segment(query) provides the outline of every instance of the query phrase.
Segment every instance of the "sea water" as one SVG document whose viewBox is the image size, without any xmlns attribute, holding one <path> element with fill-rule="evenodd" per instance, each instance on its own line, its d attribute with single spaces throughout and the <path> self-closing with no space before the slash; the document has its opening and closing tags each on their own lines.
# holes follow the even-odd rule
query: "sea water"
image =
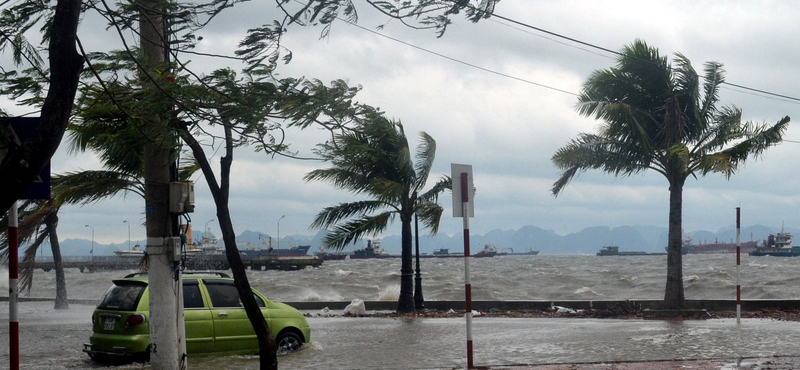
<svg viewBox="0 0 800 370">
<path fill-rule="evenodd" d="M 799 355 L 795 343 L 800 342 L 800 323 L 750 319 L 737 324 L 735 320 L 665 321 L 574 319 L 504 319 L 477 316 L 472 322 L 476 365 L 492 365 L 714 358 L 721 359 L 778 355 Z M 363 318 L 324 317 L 308 311 L 313 341 L 300 352 L 278 358 L 280 369 L 442 369 L 465 368 L 465 319 Z M 662 299 L 666 272 L 666 256 L 538 256 L 502 256 L 470 260 L 474 300 Z M 396 300 L 399 293 L 400 259 L 327 261 L 319 268 L 291 271 L 247 271 L 252 286 L 279 301 L 305 301 Z M 67 369 L 106 368 L 93 363 L 80 350 L 91 334 L 91 305 L 71 304 L 69 310 L 53 310 L 53 302 L 24 302 L 20 303 L 21 369 Z M 743 299 L 798 299 L 799 259 L 743 256 L 740 268 Z M 735 299 L 736 281 L 735 255 L 685 255 L 684 278 L 687 299 Z M 464 260 L 457 258 L 429 259 L 420 260 L 425 300 L 459 300 L 464 298 Z M 76 269 L 66 270 L 69 298 L 99 299 L 114 279 L 133 271 L 80 272 Z M 252 355 L 220 358 L 189 359 L 190 369 L 258 369 L 258 359 Z M 53 297 L 55 293 L 55 273 L 36 271 L 30 297 Z M 0 325 L 0 362 L 8 363 L 8 323 Z M 8 303 L 0 303 L 0 317 L 8 317 Z M 132 364 L 119 369 L 149 369 L 150 365 Z"/>
<path fill-rule="evenodd" d="M 474 300 L 639 300 L 663 298 L 666 279 L 666 256 L 527 255 L 523 256 L 498 256 L 490 258 L 474 258 L 470 260 L 472 294 Z M 285 301 L 308 301 L 397 300 L 400 288 L 400 258 L 325 261 L 319 268 L 308 268 L 297 271 L 247 271 L 250 284 L 274 300 Z M 800 258 L 780 257 L 752 257 L 744 255 L 738 268 L 743 299 L 800 299 Z M 683 269 L 686 299 L 735 299 L 737 280 L 736 258 L 734 254 L 683 255 Z M 424 300 L 464 300 L 464 261 L 460 258 L 423 258 L 420 263 Z M 115 279 L 135 271 L 107 271 L 83 273 L 76 269 L 66 269 L 68 298 L 99 299 Z M 22 294 L 32 297 L 55 297 L 55 273 L 36 270 L 31 291 Z M 0 285 L 7 286 L 7 273 L 0 270 Z M 0 295 L 7 295 L 7 289 L 0 289 Z"/>
</svg>

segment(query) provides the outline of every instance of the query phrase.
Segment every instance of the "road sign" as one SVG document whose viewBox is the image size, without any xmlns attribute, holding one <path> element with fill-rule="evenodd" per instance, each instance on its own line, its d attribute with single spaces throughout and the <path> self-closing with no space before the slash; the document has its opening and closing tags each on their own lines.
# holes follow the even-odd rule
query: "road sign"
<svg viewBox="0 0 800 370">
<path fill-rule="evenodd" d="M 4 117 L 0 119 L 0 163 L 12 148 L 21 146 L 24 141 L 34 133 L 40 121 L 40 117 Z M 19 199 L 50 199 L 51 195 L 50 190 L 50 161 L 46 165 L 36 178 L 32 184 Z"/>
<path fill-rule="evenodd" d="M 463 208 L 461 190 L 461 173 L 468 173 L 467 179 L 468 199 L 468 214 L 466 217 L 474 217 L 474 192 L 472 168 L 472 165 L 459 164 L 451 163 L 451 180 L 453 199 L 453 217 L 465 217 Z"/>
</svg>

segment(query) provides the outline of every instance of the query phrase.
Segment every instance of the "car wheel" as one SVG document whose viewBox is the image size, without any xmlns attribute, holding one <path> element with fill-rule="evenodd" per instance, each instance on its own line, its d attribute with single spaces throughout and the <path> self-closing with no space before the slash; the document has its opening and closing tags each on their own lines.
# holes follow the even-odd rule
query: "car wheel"
<svg viewBox="0 0 800 370">
<path fill-rule="evenodd" d="M 303 345 L 303 341 L 301 336 L 294 332 L 288 331 L 280 334 L 277 339 L 277 349 L 279 354 L 283 354 L 290 353 L 297 351 Z"/>
</svg>

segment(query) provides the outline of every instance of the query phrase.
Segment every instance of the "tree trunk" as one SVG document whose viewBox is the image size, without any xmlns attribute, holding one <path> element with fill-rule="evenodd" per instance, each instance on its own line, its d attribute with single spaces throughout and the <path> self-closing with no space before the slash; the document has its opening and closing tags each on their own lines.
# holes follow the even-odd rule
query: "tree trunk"
<svg viewBox="0 0 800 370">
<path fill-rule="evenodd" d="M 668 235 L 667 277 L 664 301 L 665 308 L 676 309 L 680 309 L 684 308 L 685 299 L 684 295 L 682 265 L 682 193 L 684 180 L 673 180 L 670 186 L 669 224 Z"/>
<path fill-rule="evenodd" d="M 215 203 L 227 259 L 238 291 L 249 320 L 258 339 L 261 370 L 278 370 L 277 353 L 277 346 L 274 338 L 253 295 L 246 273 L 246 268 L 243 263 L 235 241 L 235 233 L 230 216 L 228 204 L 230 177 L 230 170 L 233 159 L 233 144 L 231 134 L 230 125 L 226 125 L 225 133 L 226 141 L 226 155 L 220 159 L 221 172 L 219 185 L 202 147 L 189 132 L 185 127 L 179 128 L 178 132 L 183 140 L 191 149 L 203 173 Z"/>
<path fill-rule="evenodd" d="M 415 306 L 413 294 L 413 271 L 412 234 L 411 217 L 401 216 L 402 229 L 401 238 L 402 243 L 401 262 L 401 277 L 400 294 L 398 300 L 397 313 L 410 313 L 415 312 Z"/>
<path fill-rule="evenodd" d="M 49 231 L 49 239 L 53 256 L 55 274 L 56 276 L 56 297 L 54 307 L 56 309 L 67 309 L 69 308 L 63 264 L 59 241 L 56 230 L 58 222 L 58 217 L 56 213 L 51 213 L 46 220 L 46 226 Z"/>
<path fill-rule="evenodd" d="M 83 57 L 76 52 L 77 30 L 81 14 L 81 0 L 58 0 L 49 34 L 50 38 L 49 52 L 50 60 L 50 83 L 46 98 L 42 106 L 40 122 L 34 134 L 23 143 L 22 150 L 16 151 L 2 160 L 0 164 L 0 186 L 3 190 L 0 194 L 0 208 L 5 212 L 18 200 L 45 166 L 58 148 L 69 121 L 83 64 Z"/>
</svg>

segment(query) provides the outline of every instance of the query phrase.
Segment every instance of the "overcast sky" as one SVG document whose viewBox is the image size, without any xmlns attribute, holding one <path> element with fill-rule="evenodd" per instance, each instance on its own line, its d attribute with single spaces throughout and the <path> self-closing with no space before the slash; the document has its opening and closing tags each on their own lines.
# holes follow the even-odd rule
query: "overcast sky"
<svg viewBox="0 0 800 370">
<path fill-rule="evenodd" d="M 280 76 L 346 80 L 353 86 L 362 85 L 357 101 L 382 108 L 390 118 L 401 120 L 415 148 L 419 131 L 425 131 L 437 141 L 437 154 L 431 182 L 450 172 L 451 163 L 472 164 L 477 197 L 470 231 L 482 234 L 494 229 L 510 230 L 531 224 L 563 235 L 593 226 L 653 225 L 667 227 L 668 197 L 667 180 L 655 173 L 617 178 L 601 172 L 588 172 L 574 179 L 557 199 L 549 191 L 560 173 L 551 162 L 552 154 L 580 132 L 595 132 L 600 122 L 577 115 L 574 106 L 582 84 L 593 70 L 608 68 L 615 63 L 613 54 L 520 25 L 494 18 L 473 24 L 457 16 L 442 39 L 432 31 L 414 30 L 376 15 L 362 2 L 356 2 L 361 18 L 356 27 L 337 20 L 328 38 L 319 40 L 321 28 L 291 26 L 283 45 L 293 52 L 293 62 L 278 69 Z M 668 56 L 680 51 L 701 71 L 706 61 L 723 62 L 729 83 L 799 98 L 800 50 L 796 45 L 799 35 L 800 4 L 792 2 L 736 1 L 626 1 L 502 0 L 495 11 L 499 16 L 605 49 L 619 50 L 639 37 Z M 768 150 L 763 157 L 748 162 L 729 181 L 720 175 L 688 180 L 684 188 L 683 225 L 686 231 L 715 230 L 735 224 L 735 207 L 742 207 L 742 225 L 800 226 L 800 175 L 796 162 L 800 143 L 789 141 Z M 355 198 L 324 183 L 305 183 L 301 177 L 324 163 L 270 157 L 240 148 L 235 159 L 230 207 L 237 233 L 250 230 L 283 236 L 315 233 L 307 227 L 323 207 Z M 59 235 L 62 239 L 95 237 L 98 242 L 125 242 L 129 220 L 133 240 L 144 239 L 143 200 L 134 195 L 82 207 L 67 207 L 61 211 Z M 200 51 L 230 54 L 247 29 L 269 22 L 277 13 L 273 2 L 258 2 L 229 9 L 202 33 Z M 723 104 L 741 107 L 746 120 L 773 124 L 786 114 L 794 119 L 784 139 L 800 141 L 798 101 L 726 87 L 721 94 Z M 196 212 L 191 215 L 194 229 L 219 233 L 213 204 L 202 178 L 196 176 Z M 68 154 L 63 145 L 53 162 L 53 173 L 99 168 L 93 157 Z M 310 155 L 314 144 L 325 138 L 317 129 L 287 131 L 287 140 L 300 155 Z M 99 47 L 114 40 L 113 34 L 97 34 L 102 28 L 86 19 L 78 31 L 83 41 Z M 440 232 L 451 234 L 460 233 L 463 220 L 452 217 L 450 193 L 440 199 L 446 210 Z M 238 69 L 232 62 L 192 56 L 192 68 L 205 72 L 225 65 Z M 400 224 L 396 221 L 386 234 L 399 234 Z M 20 108 L 9 108 L 13 112 L 27 112 Z"/>
</svg>

